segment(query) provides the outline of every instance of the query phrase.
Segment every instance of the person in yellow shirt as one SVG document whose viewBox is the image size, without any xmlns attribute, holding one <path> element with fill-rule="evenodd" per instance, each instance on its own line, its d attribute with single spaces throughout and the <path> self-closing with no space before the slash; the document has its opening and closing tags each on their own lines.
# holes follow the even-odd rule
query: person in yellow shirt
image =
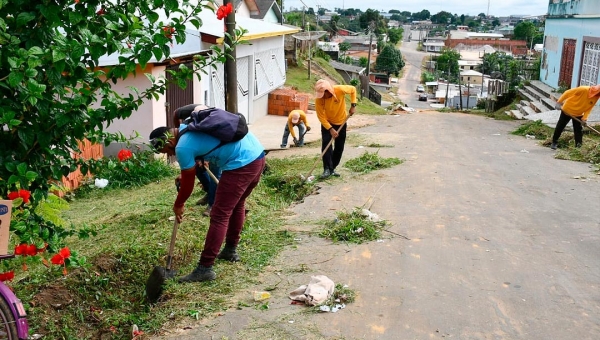
<svg viewBox="0 0 600 340">
<path fill-rule="evenodd" d="M 303 110 L 293 110 L 289 113 L 287 122 L 285 126 L 281 145 L 279 146 L 282 148 L 286 148 L 290 132 L 293 138 L 294 145 L 299 147 L 303 146 L 304 142 L 304 137 L 305 131 L 307 132 L 311 130 L 307 120 L 306 115 Z M 295 126 L 298 128 L 299 138 L 296 137 L 293 127 Z"/>
<path fill-rule="evenodd" d="M 551 147 L 554 151 L 557 147 L 559 138 L 569 121 L 572 120 L 575 142 L 575 147 L 581 147 L 583 139 L 583 132 L 582 125 L 578 120 L 582 121 L 586 126 L 588 117 L 592 109 L 600 98 L 600 84 L 592 86 L 581 86 L 565 91 L 558 100 L 556 108 L 561 110 L 561 114 L 557 123 L 552 139 Z"/>
<path fill-rule="evenodd" d="M 348 118 L 354 114 L 357 103 L 357 92 L 355 87 L 350 85 L 331 85 L 326 79 L 319 79 L 315 85 L 315 107 L 318 118 L 321 124 L 322 146 L 322 151 L 323 155 L 322 159 L 324 171 L 320 178 L 326 178 L 330 176 L 340 176 L 335 171 L 341 160 L 344 148 L 346 137 L 346 122 Z M 346 95 L 350 95 L 351 108 L 346 113 Z M 334 139 L 333 146 L 325 150 L 332 138 Z"/>
</svg>

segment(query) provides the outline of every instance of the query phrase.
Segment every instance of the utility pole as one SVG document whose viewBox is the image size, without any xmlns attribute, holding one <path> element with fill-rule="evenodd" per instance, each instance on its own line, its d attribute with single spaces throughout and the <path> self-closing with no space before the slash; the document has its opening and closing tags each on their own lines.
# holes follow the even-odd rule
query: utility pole
<svg viewBox="0 0 600 340">
<path fill-rule="evenodd" d="M 448 65 L 447 82 L 446 80 L 447 87 L 446 91 L 444 107 L 447 107 L 448 105 L 448 95 L 450 83 L 450 62 Z"/>
<path fill-rule="evenodd" d="M 372 37 L 373 39 L 372 32 L 372 22 L 369 26 L 368 30 L 369 34 L 369 43 L 368 58 L 366 72 L 367 80 L 367 84 L 362 86 L 363 88 L 361 92 L 361 100 L 363 97 L 363 92 L 367 92 L 367 98 L 368 96 L 368 92 L 370 88 L 370 67 L 371 61 L 372 41 Z"/>
<path fill-rule="evenodd" d="M 225 43 L 227 46 L 231 46 L 230 56 L 225 60 L 225 86 L 226 90 L 225 95 L 225 100 L 226 110 L 233 113 L 238 113 L 237 84 L 237 77 L 236 54 L 236 46 L 232 43 L 236 40 L 235 31 L 235 11 L 233 11 L 225 18 L 226 26 L 226 31 L 229 35 L 225 37 Z M 229 3 L 233 4 L 232 0 L 223 0 L 223 4 L 226 5 Z"/>
<path fill-rule="evenodd" d="M 483 56 L 482 61 L 483 59 L 482 66 L 482 70 L 481 87 L 481 96 L 483 96 L 484 79 L 485 67 L 485 50 Z"/>
</svg>

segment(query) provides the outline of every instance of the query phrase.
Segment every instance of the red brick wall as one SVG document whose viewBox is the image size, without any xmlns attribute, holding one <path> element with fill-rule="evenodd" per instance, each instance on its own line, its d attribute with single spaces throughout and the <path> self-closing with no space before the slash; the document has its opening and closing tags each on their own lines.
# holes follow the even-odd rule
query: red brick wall
<svg viewBox="0 0 600 340">
<path fill-rule="evenodd" d="M 300 109 L 306 112 L 308 109 L 308 95 L 300 93 L 298 91 L 290 89 L 276 89 L 269 94 L 268 103 L 268 114 L 273 115 L 287 116 L 292 110 Z"/>
</svg>

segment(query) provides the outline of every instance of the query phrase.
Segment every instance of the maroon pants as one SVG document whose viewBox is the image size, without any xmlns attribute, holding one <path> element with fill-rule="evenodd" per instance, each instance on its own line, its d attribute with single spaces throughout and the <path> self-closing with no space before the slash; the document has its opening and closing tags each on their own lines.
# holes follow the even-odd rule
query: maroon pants
<svg viewBox="0 0 600 340">
<path fill-rule="evenodd" d="M 228 246 L 237 247 L 239 241 L 245 218 L 245 203 L 246 199 L 259 182 L 265 163 L 265 158 L 262 157 L 241 168 L 228 171 L 223 171 L 217 187 L 215 201 L 210 214 L 210 225 L 207 234 L 203 251 L 202 251 L 199 263 L 204 266 L 212 266 L 224 240 Z"/>
</svg>

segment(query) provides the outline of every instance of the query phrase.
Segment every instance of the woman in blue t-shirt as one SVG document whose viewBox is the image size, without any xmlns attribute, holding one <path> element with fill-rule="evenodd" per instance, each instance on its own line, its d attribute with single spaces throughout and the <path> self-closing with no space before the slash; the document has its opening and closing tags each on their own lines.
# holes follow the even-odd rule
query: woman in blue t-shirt
<svg viewBox="0 0 600 340">
<path fill-rule="evenodd" d="M 241 140 L 224 144 L 218 147 L 220 140 L 203 132 L 189 131 L 177 139 L 179 130 L 161 127 L 154 130 L 150 135 L 150 141 L 156 152 L 164 153 L 170 156 L 175 155 L 181 170 L 180 188 L 173 209 L 178 221 L 182 220 L 184 209 L 184 204 L 191 194 L 194 188 L 196 159 L 201 158 L 219 167 L 222 171 L 216 193 L 215 200 L 210 213 L 210 225 L 206 236 L 204 248 L 197 266 L 189 275 L 180 278 L 178 282 L 201 282 L 215 279 L 216 275 L 212 268 L 216 258 L 232 261 L 240 261 L 239 256 L 236 251 L 245 218 L 245 203 L 246 199 L 259 182 L 265 163 L 264 154 L 264 148 L 255 136 L 250 132 Z M 219 253 L 224 240 L 226 244 Z M 180 129 L 186 126 L 181 124 Z"/>
</svg>

